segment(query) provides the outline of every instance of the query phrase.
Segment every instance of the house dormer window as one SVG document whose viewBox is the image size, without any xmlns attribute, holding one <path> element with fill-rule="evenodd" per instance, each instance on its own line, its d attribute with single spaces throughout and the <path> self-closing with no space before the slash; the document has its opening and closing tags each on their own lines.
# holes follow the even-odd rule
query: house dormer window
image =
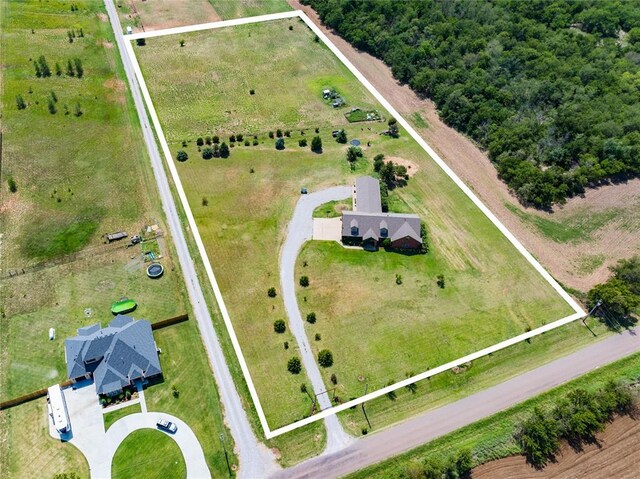
<svg viewBox="0 0 640 479">
<path fill-rule="evenodd" d="M 380 237 L 386 238 L 387 236 L 388 238 L 388 229 L 384 227 L 383 226 L 380 230 Z"/>
<path fill-rule="evenodd" d="M 356 226 L 352 226 L 351 229 L 351 236 L 358 236 L 359 232 L 359 228 Z"/>
</svg>

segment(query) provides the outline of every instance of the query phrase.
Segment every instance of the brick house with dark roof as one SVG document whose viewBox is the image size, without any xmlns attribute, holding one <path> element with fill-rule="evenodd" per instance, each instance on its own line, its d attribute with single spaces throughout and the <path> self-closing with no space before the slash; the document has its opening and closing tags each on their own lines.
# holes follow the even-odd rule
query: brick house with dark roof
<svg viewBox="0 0 640 479">
<path fill-rule="evenodd" d="M 353 211 L 342 211 L 342 237 L 343 243 L 379 246 L 386 242 L 394 249 L 420 249 L 422 245 L 421 228 L 421 221 L 419 216 L 414 214 L 394 213 L 388 213 L 382 212 L 379 180 L 369 176 L 363 176 L 356 179 L 353 196 Z"/>
<path fill-rule="evenodd" d="M 65 356 L 69 378 L 76 381 L 93 378 L 97 393 L 110 396 L 120 394 L 125 386 L 132 385 L 134 381 L 140 379 L 145 380 L 162 374 L 159 358 L 150 323 L 145 320 L 135 320 L 129 316 L 118 315 L 103 329 L 99 323 L 78 329 L 78 335 L 65 340 Z"/>
</svg>

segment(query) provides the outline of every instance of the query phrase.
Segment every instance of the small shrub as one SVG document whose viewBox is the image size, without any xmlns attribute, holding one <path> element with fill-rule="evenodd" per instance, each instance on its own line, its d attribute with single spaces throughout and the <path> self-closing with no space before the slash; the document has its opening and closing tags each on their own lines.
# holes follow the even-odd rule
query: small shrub
<svg viewBox="0 0 640 479">
<path fill-rule="evenodd" d="M 175 399 L 179 398 L 180 393 L 176 386 L 174 384 L 172 387 L 172 394 Z"/>
<path fill-rule="evenodd" d="M 268 293 L 268 297 L 272 298 L 276 297 L 277 293 L 276 294 L 276 289 L 274 287 L 270 287 L 268 290 L 267 295 Z"/>
<path fill-rule="evenodd" d="M 289 27 L 289 31 L 292 31 L 293 30 L 293 26 L 291 25 L 289 25 L 288 29 Z"/>
<path fill-rule="evenodd" d="M 319 136 L 315 136 L 312 140 L 311 145 L 311 150 L 316 153 L 322 153 L 322 141 L 320 137 Z"/>
<path fill-rule="evenodd" d="M 299 280 L 299 282 L 300 286 L 304 287 L 308 287 L 309 285 L 309 280 L 308 276 L 301 276 Z"/>
<path fill-rule="evenodd" d="M 17 192 L 17 185 L 13 177 L 11 175 L 8 179 L 8 186 L 11 193 L 13 193 Z"/>
<path fill-rule="evenodd" d="M 284 349 L 287 350 L 288 350 L 289 346 L 289 345 L 288 341 L 285 341 L 284 344 Z"/>
<path fill-rule="evenodd" d="M 228 158 L 230 153 L 229 150 L 229 148 L 225 142 L 222 142 L 220 145 L 220 157 L 224 158 Z"/>
<path fill-rule="evenodd" d="M 202 137 L 198 137 L 200 138 L 197 138 L 196 142 L 197 146 L 202 146 L 204 145 L 204 141 Z"/>
<path fill-rule="evenodd" d="M 286 330 L 286 326 L 284 320 L 280 319 L 279 319 L 274 322 L 274 330 L 276 333 L 281 334 L 285 332 Z"/>
<path fill-rule="evenodd" d="M 212 138 L 212 143 L 215 144 L 219 144 L 220 141 L 219 136 L 215 135 Z"/>
<path fill-rule="evenodd" d="M 395 391 L 390 391 L 386 393 L 386 395 L 390 400 L 394 401 L 397 399 L 397 395 Z M 394 382 L 393 381 L 389 381 L 386 385 L 386 386 L 390 386 L 394 384 Z"/>
<path fill-rule="evenodd" d="M 319 128 L 315 128 L 315 132 L 317 135 L 320 131 L 320 129 Z"/>
<path fill-rule="evenodd" d="M 442 289 L 446 288 L 445 287 L 445 279 L 444 275 L 440 274 L 437 277 L 437 285 Z"/>
<path fill-rule="evenodd" d="M 236 136 L 232 134 L 233 135 L 230 135 L 229 139 L 230 143 L 234 143 L 236 140 Z"/>
<path fill-rule="evenodd" d="M 277 150 L 281 150 L 285 149 L 285 144 L 284 139 L 280 137 L 275 142 L 275 147 Z"/>
<path fill-rule="evenodd" d="M 282 130 L 278 128 L 276 131 L 276 137 L 281 138 L 282 138 L 283 134 Z"/>
<path fill-rule="evenodd" d="M 210 147 L 206 147 L 202 149 L 202 158 L 206 160 L 213 158 L 213 149 Z"/>
<path fill-rule="evenodd" d="M 335 373 L 332 373 L 332 374 L 330 378 L 331 382 L 333 385 L 337 385 L 338 382 L 337 377 Z"/>
<path fill-rule="evenodd" d="M 291 134 L 289 130 L 287 130 L 284 132 L 284 136 L 288 138 L 289 138 Z"/>
<path fill-rule="evenodd" d="M 243 134 L 237 134 L 236 136 L 236 140 L 237 142 L 241 142 L 245 139 L 244 138 Z"/>
<path fill-rule="evenodd" d="M 310 324 L 315 324 L 316 322 L 316 314 L 315 312 L 311 312 L 307 314 L 306 319 Z"/>
<path fill-rule="evenodd" d="M 184 150 L 180 150 L 177 152 L 176 159 L 177 161 L 182 162 L 187 161 L 188 157 L 188 155 Z"/>
<path fill-rule="evenodd" d="M 300 147 L 306 147 L 307 145 L 307 140 L 305 139 L 300 139 L 298 143 Z"/>
<path fill-rule="evenodd" d="M 184 47 L 185 43 L 185 40 L 182 39 L 179 41 L 180 47 Z"/>
<path fill-rule="evenodd" d="M 400 274 L 396 274 L 395 277 L 395 281 L 397 285 L 401 285 L 403 282 L 402 276 Z"/>
<path fill-rule="evenodd" d="M 336 138 L 336 142 L 343 144 L 346 144 L 348 140 L 345 130 L 340 130 L 337 135 Z"/>
<path fill-rule="evenodd" d="M 204 141 L 205 141 L 206 146 L 207 145 L 211 145 L 212 143 L 212 138 L 210 136 L 206 136 Z"/>
<path fill-rule="evenodd" d="M 260 142 L 256 139 L 254 139 L 252 144 L 254 145 L 252 146 L 257 146 L 259 143 Z"/>
<path fill-rule="evenodd" d="M 82 116 L 83 112 L 79 103 L 76 103 L 74 111 L 74 115 L 77 117 L 78 117 Z"/>
<path fill-rule="evenodd" d="M 318 354 L 318 362 L 322 367 L 327 368 L 332 366 L 333 364 L 333 356 L 330 350 L 326 349 L 322 349 Z"/>
<path fill-rule="evenodd" d="M 302 393 L 306 393 L 307 391 L 307 387 L 305 383 L 302 383 L 300 387 L 301 394 Z"/>
<path fill-rule="evenodd" d="M 302 371 L 302 366 L 301 362 L 299 358 L 294 356 L 288 360 L 287 366 L 287 370 L 292 374 L 298 374 Z"/>
<path fill-rule="evenodd" d="M 245 140 L 244 142 L 244 146 L 250 146 L 250 142 L 249 140 Z"/>
<path fill-rule="evenodd" d="M 84 72 L 81 60 L 79 58 L 75 58 L 74 60 L 74 64 L 77 78 L 82 78 Z"/>
<path fill-rule="evenodd" d="M 207 206 L 209 205 L 209 202 L 207 198 L 205 197 L 203 197 L 202 200 L 202 206 L 206 207 Z"/>
<path fill-rule="evenodd" d="M 321 335 L 320 333 L 316 333 L 315 336 L 315 341 L 320 341 L 321 339 Z"/>
<path fill-rule="evenodd" d="M 362 428 L 361 433 L 362 431 L 362 435 L 367 435 L 368 433 L 368 429 L 366 428 Z M 317 35 L 316 38 L 318 38 Z"/>
<path fill-rule="evenodd" d="M 274 133 L 271 131 L 269 131 L 268 135 L 270 139 L 273 139 L 274 137 Z"/>
<path fill-rule="evenodd" d="M 146 39 L 144 38 L 140 38 L 136 40 L 137 47 L 138 46 L 145 46 L 146 44 Z"/>
<path fill-rule="evenodd" d="M 21 95 L 17 95 L 16 98 L 16 104 L 18 109 L 21 110 L 25 109 L 27 107 L 26 103 Z"/>
<path fill-rule="evenodd" d="M 188 141 L 184 140 L 182 142 L 182 147 L 187 147 L 187 142 Z"/>
<path fill-rule="evenodd" d="M 249 95 L 253 95 L 255 94 L 255 90 L 254 89 L 250 89 L 249 93 L 251 94 Z"/>
<path fill-rule="evenodd" d="M 61 76 L 62 74 L 62 70 L 60 65 L 57 61 L 55 65 L 56 76 Z"/>
</svg>

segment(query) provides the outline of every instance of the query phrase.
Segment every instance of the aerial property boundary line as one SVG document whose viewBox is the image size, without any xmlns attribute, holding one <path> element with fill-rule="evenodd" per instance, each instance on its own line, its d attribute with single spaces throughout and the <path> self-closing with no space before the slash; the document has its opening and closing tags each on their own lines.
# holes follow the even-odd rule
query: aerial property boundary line
<svg viewBox="0 0 640 479">
<path fill-rule="evenodd" d="M 126 35 L 126 52 L 130 58 L 151 118 L 157 133 L 165 158 L 203 262 L 219 308 L 243 373 L 265 435 L 269 439 L 322 419 L 393 391 L 487 355 L 569 323 L 586 315 L 582 308 L 538 262 L 515 237 L 460 179 L 439 156 L 417 133 L 412 127 L 387 101 L 308 17 L 304 12 L 298 10 L 287 12 L 208 23 Z M 179 176 L 157 114 L 134 51 L 131 41 L 143 38 L 148 38 L 220 28 L 290 18 L 300 18 L 324 43 L 381 104 L 400 124 L 406 131 L 503 234 L 534 268 L 570 306 L 576 312 L 561 319 L 419 374 L 337 406 L 325 409 L 314 415 L 277 429 L 270 430 L 255 387 L 218 284 Z"/>
</svg>

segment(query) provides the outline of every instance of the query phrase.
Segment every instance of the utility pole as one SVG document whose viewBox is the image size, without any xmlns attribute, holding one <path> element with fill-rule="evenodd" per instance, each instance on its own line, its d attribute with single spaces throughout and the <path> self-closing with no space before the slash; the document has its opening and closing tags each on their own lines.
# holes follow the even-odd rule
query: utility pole
<svg viewBox="0 0 640 479">
<path fill-rule="evenodd" d="M 372 429 L 370 422 L 366 413 L 365 406 L 365 402 L 361 403 L 362 411 L 367 422 L 369 429 Z M 365 395 L 367 394 L 368 388 L 368 382 L 365 387 Z"/>
<path fill-rule="evenodd" d="M 600 298 L 593 307 L 588 313 L 582 320 L 584 326 L 587 327 L 594 336 L 598 336 L 589 327 L 586 322 L 587 319 L 591 316 L 594 311 L 602 305 L 602 301 Z"/>
</svg>

